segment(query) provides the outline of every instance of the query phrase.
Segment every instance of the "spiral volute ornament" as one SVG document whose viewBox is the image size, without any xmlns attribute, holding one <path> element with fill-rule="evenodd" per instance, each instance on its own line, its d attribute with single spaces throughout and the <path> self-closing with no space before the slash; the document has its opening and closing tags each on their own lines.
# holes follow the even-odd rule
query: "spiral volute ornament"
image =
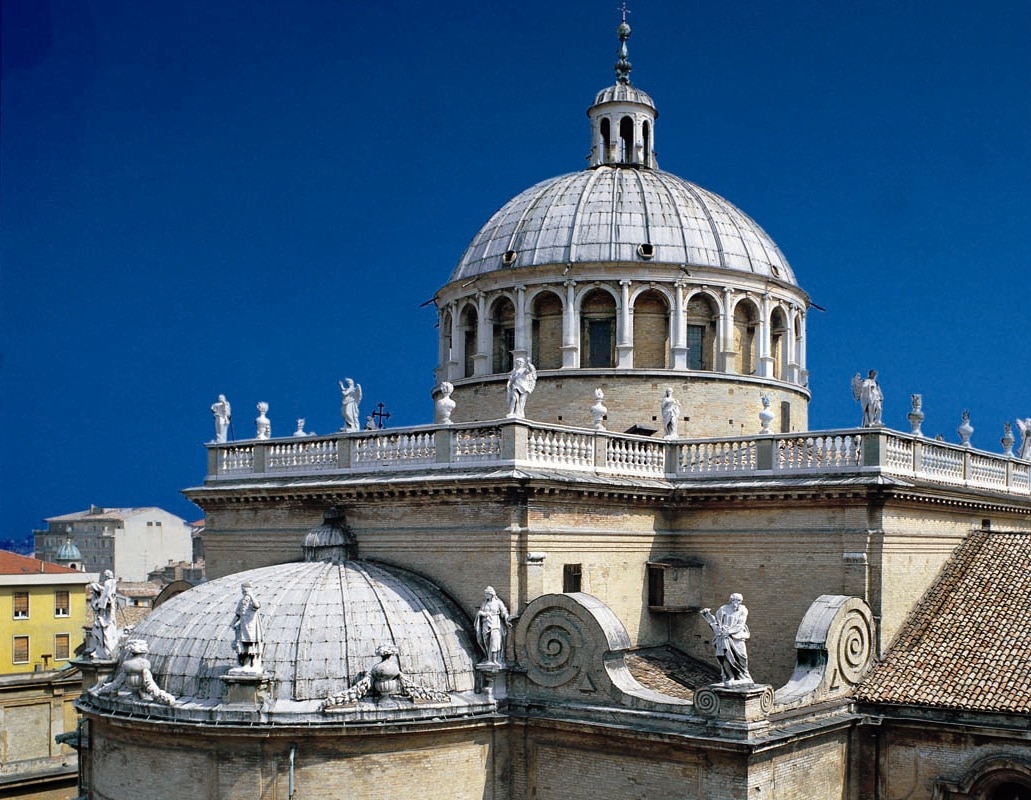
<svg viewBox="0 0 1031 800">
<path fill-rule="evenodd" d="M 703 687 L 696 690 L 694 694 L 694 705 L 696 713 L 703 716 L 710 717 L 718 716 L 720 703 L 718 694 L 711 687 Z"/>
<path fill-rule="evenodd" d="M 549 687 L 558 687 L 574 681 L 584 669 L 585 643 L 580 621 L 563 609 L 545 608 L 532 618 L 527 626 L 527 675 L 537 684 Z"/>
<path fill-rule="evenodd" d="M 835 645 L 837 664 L 841 679 L 849 685 L 855 685 L 865 673 L 871 661 L 873 636 L 872 622 L 860 608 L 849 608 L 844 615 Z"/>
<path fill-rule="evenodd" d="M 768 715 L 773 711 L 775 700 L 775 694 L 772 686 L 765 686 L 760 698 L 759 703 L 760 710 L 764 715 Z"/>
</svg>

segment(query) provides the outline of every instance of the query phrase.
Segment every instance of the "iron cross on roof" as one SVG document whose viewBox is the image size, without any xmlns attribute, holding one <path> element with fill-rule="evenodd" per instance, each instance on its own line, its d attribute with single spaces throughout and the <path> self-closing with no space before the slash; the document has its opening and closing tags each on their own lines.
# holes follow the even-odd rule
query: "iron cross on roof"
<svg viewBox="0 0 1031 800">
<path fill-rule="evenodd" d="M 391 415 L 390 412 L 386 411 L 384 403 L 380 402 L 377 407 L 378 408 L 369 415 L 376 420 L 377 428 L 382 429 L 385 427 L 385 420 L 389 419 Z"/>
</svg>

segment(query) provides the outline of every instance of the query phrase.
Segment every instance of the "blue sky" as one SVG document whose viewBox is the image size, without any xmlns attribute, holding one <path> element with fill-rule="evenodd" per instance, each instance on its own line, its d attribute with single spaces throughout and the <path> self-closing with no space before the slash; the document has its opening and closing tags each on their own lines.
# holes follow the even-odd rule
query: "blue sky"
<svg viewBox="0 0 1031 800">
<path fill-rule="evenodd" d="M 159 505 L 192 520 L 200 514 L 178 491 L 203 481 L 212 401 L 223 391 L 234 405 L 236 436 L 251 435 L 257 401 L 269 402 L 274 435 L 287 435 L 302 415 L 318 433 L 340 428 L 338 379 L 351 375 L 365 386 L 364 412 L 383 401 L 394 425 L 430 422 L 436 335 L 431 299 L 481 224 L 511 196 L 541 179 L 582 168 L 590 145 L 585 109 L 613 76 L 618 18 L 615 0 L 511 3 L 308 0 L 158 4 L 110 0 L 3 0 L 3 68 L 0 103 L 0 538 L 21 538 L 48 516 L 99 506 Z M 1003 421 L 1031 415 L 1028 354 L 1031 205 L 1031 2 L 988 2 L 694 3 L 643 1 L 631 5 L 633 83 L 651 94 L 661 111 L 654 137 L 662 167 L 721 194 L 758 221 L 783 249 L 802 285 L 823 310 L 809 313 L 810 427 L 847 427 L 862 419 L 848 387 L 853 372 L 879 369 L 888 426 L 908 430 L 909 393 L 924 393 L 925 433 L 955 441 L 962 409 L 970 409 L 975 446 L 998 452 Z"/>
</svg>

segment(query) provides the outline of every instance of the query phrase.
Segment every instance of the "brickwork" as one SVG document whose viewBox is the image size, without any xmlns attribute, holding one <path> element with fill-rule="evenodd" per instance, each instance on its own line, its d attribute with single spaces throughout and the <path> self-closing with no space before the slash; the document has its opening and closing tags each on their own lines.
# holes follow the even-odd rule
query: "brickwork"
<svg viewBox="0 0 1031 800">
<path fill-rule="evenodd" d="M 977 774 L 989 775 L 994 762 L 1001 771 L 1013 763 L 1024 764 L 1025 781 L 1031 774 L 1027 766 L 1027 745 L 999 727 L 993 729 L 992 718 L 985 716 L 983 726 L 968 725 L 965 729 L 943 727 L 932 722 L 888 722 L 881 734 L 878 771 L 880 779 L 876 797 L 886 800 L 932 800 L 970 797 L 965 793 L 937 793 L 942 789 L 935 784 L 963 784 Z M 872 785 L 860 800 L 867 800 Z"/>
<path fill-rule="evenodd" d="M 759 429 L 760 394 L 768 392 L 775 410 L 785 401 L 790 407 L 790 432 L 805 431 L 808 426 L 808 395 L 804 390 L 753 378 L 702 373 L 687 377 L 685 373 L 639 372 L 616 373 L 610 370 L 569 370 L 539 374 L 536 390 L 527 400 L 526 417 L 534 421 L 591 427 L 592 421 L 589 409 L 595 401 L 594 390 L 603 388 L 608 414 L 604 425 L 610 430 L 622 432 L 637 424 L 661 430 L 660 403 L 666 387 L 671 387 L 682 408 L 679 432 L 682 436 L 700 437 L 756 434 Z M 457 404 L 451 417 L 456 422 L 503 419 L 507 410 L 505 395 L 507 376 L 501 376 L 463 385 L 457 382 L 453 397 Z"/>
<path fill-rule="evenodd" d="M 647 562 L 673 556 L 701 561 L 701 602 L 712 607 L 723 603 L 731 591 L 741 591 L 750 610 L 754 678 L 781 686 L 795 667 L 794 635 L 811 602 L 822 593 L 854 595 L 868 601 L 879 623 L 877 650 L 881 652 L 981 512 L 908 503 L 870 503 L 864 490 L 803 499 L 786 496 L 747 500 L 705 494 L 670 505 L 665 492 L 630 500 L 623 496 L 602 497 L 565 491 L 483 487 L 476 493 L 424 492 L 386 497 L 349 498 L 328 493 L 301 500 L 218 506 L 209 516 L 205 542 L 211 577 L 303 557 L 300 544 L 330 503 L 342 507 L 358 539 L 361 556 L 408 568 L 436 582 L 472 616 L 481 601 L 483 588 L 492 584 L 514 613 L 539 594 L 563 591 L 563 567 L 581 565 L 581 588 L 613 608 L 636 645 L 649 646 L 669 641 L 698 658 L 711 659 L 710 630 L 695 612 L 654 612 L 647 605 Z M 1017 516 L 996 515 L 997 524 L 1031 525 Z M 545 559 L 531 571 L 526 564 L 527 553 L 544 553 Z"/>
<path fill-rule="evenodd" d="M 360 797 L 364 800 L 387 800 L 416 795 L 422 800 L 453 800 L 460 797 L 481 800 L 508 800 L 508 789 L 497 777 L 507 770 L 505 756 L 498 756 L 499 745 L 491 722 L 423 733 L 352 735 L 341 732 L 285 731 L 279 736 L 243 736 L 227 731 L 191 732 L 187 735 L 173 735 L 165 728 L 97 719 L 93 722 L 95 739 L 104 741 L 104 747 L 90 749 L 91 797 L 95 800 L 161 800 L 177 794 L 174 787 L 188 785 L 182 796 L 223 800 L 271 800 L 288 796 L 291 750 L 294 746 L 294 785 L 299 797 Z"/>
<path fill-rule="evenodd" d="M 664 300 L 656 292 L 647 292 L 638 298 L 634 306 L 633 315 L 634 367 L 638 369 L 662 369 L 669 367 L 669 352 L 668 311 Z"/>
</svg>

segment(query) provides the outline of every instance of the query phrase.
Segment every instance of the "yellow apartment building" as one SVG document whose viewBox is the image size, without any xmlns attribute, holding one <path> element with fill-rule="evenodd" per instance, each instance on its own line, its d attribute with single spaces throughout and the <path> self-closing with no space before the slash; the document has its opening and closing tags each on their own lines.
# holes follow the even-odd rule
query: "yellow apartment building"
<svg viewBox="0 0 1031 800">
<path fill-rule="evenodd" d="M 34 672 L 64 667 L 75 654 L 75 650 L 84 640 L 83 630 L 87 623 L 86 585 L 95 577 L 91 574 L 6 551 L 0 551 L 0 629 L 3 633 L 0 643 L 0 674 Z"/>
</svg>

